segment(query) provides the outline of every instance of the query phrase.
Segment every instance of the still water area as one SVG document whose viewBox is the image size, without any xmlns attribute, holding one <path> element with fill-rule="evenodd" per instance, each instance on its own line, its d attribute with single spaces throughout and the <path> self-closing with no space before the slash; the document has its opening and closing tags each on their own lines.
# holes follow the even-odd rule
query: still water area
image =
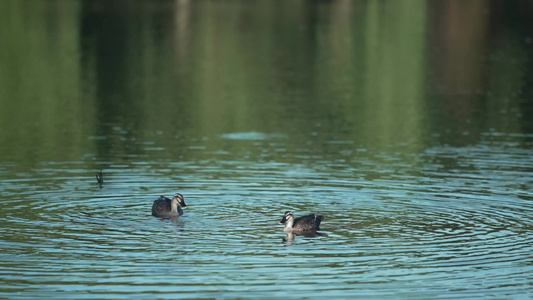
<svg viewBox="0 0 533 300">
<path fill-rule="evenodd" d="M 4 0 L 0 6 L 0 299 L 109 299 L 246 298 L 279 299 L 530 299 L 533 295 L 533 32 L 533 6 L 530 1 L 253 1 L 60 1 Z M 309 236 L 286 234 L 278 223 L 288 209 L 298 217 L 314 212 L 324 216 L 320 231 Z M 178 192 L 184 195 L 188 208 L 180 218 L 164 219 L 151 216 L 151 203 L 161 195 L 169 197 Z M 98 169 L 104 173 L 104 184 L 97 185 Z"/>
</svg>

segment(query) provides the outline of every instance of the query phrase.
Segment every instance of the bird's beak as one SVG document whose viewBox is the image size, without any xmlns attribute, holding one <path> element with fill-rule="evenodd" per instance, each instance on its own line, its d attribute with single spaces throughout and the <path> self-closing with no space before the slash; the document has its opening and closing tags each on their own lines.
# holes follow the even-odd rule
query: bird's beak
<svg viewBox="0 0 533 300">
<path fill-rule="evenodd" d="M 284 225 L 285 224 L 281 222 L 277 223 L 280 225 Z"/>
<path fill-rule="evenodd" d="M 185 209 L 188 209 L 188 206 L 184 206 Z"/>
</svg>

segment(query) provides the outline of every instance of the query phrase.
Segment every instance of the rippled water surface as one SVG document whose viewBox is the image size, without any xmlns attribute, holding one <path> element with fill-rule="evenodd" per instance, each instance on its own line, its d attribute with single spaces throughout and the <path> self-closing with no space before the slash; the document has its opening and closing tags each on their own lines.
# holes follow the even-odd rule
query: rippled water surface
<svg viewBox="0 0 533 300">
<path fill-rule="evenodd" d="M 0 57 L 10 71 L 0 71 L 0 223 L 0 298 L 19 299 L 251 298 L 468 299 L 528 299 L 532 297 L 533 251 L 533 144 L 530 36 L 511 20 L 523 17 L 512 14 L 519 8 L 476 0 L 457 7 L 457 2 L 393 1 L 266 2 L 204 1 L 9 1 L 0 17 L 8 25 L 0 37 L 8 42 Z M 278 223 L 287 209 L 299 216 L 315 212 L 325 217 L 319 232 L 311 236 L 287 235 Z M 169 196 L 182 192 L 189 207 L 179 219 L 162 219 L 151 216 L 151 203 L 161 195 Z M 104 183 L 100 187 L 94 175 L 103 170 Z"/>
<path fill-rule="evenodd" d="M 87 170 L 84 161 L 44 162 L 25 172 L 15 173 L 12 165 L 2 164 L 2 235 L 0 260 L 3 296 L 60 297 L 76 294 L 76 298 L 120 298 L 126 295 L 144 297 L 261 297 L 384 296 L 425 298 L 437 295 L 464 298 L 494 295 L 502 298 L 530 293 L 533 207 L 530 185 L 533 160 L 530 151 L 505 149 L 487 145 L 472 147 L 438 147 L 416 154 L 354 152 L 336 161 L 329 161 L 323 156 L 302 158 L 300 163 L 252 160 L 226 160 L 216 153 L 204 153 L 209 159 L 188 162 L 144 161 L 122 165 L 111 163 L 105 167 L 105 181 L 102 188 L 97 187 L 93 170 Z M 325 216 L 322 230 L 314 237 L 287 236 L 277 223 L 286 209 L 300 215 L 315 211 Z M 169 195 L 177 191 L 185 195 L 189 209 L 177 220 L 155 218 L 150 215 L 151 202 L 160 194 Z M 301 156 L 298 151 L 284 156 Z"/>
</svg>

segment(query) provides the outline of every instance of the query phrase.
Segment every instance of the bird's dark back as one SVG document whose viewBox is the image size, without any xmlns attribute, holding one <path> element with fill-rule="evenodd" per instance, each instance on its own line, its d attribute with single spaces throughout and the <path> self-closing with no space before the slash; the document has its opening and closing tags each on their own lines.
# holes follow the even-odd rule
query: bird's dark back
<svg viewBox="0 0 533 300">
<path fill-rule="evenodd" d="M 296 230 L 309 231 L 318 230 L 320 224 L 324 217 L 320 216 L 316 216 L 315 214 L 311 214 L 309 215 L 303 216 L 295 219 L 294 223 L 293 228 L 298 229 Z"/>
<path fill-rule="evenodd" d="M 155 200 L 152 209 L 152 214 L 155 215 L 159 215 L 165 212 L 170 212 L 171 210 L 171 200 L 168 198 L 161 196 L 159 199 Z"/>
</svg>

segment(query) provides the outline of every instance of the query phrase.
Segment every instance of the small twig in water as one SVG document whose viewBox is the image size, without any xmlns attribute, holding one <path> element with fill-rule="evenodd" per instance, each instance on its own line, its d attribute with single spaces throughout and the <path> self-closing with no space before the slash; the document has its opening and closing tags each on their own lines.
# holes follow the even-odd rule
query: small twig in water
<svg viewBox="0 0 533 300">
<path fill-rule="evenodd" d="M 103 176 L 104 178 L 102 170 L 99 170 L 98 174 L 96 176 L 97 181 L 99 186 L 102 186 L 104 181 Z"/>
</svg>

